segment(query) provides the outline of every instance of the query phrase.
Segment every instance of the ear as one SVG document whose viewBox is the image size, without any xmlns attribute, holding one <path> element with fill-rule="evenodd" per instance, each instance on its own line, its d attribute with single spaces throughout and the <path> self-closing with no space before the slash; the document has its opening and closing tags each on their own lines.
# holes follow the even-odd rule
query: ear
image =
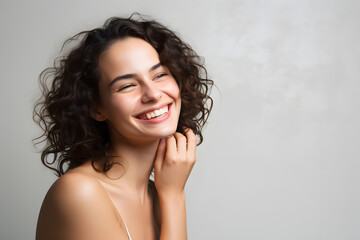
<svg viewBox="0 0 360 240">
<path fill-rule="evenodd" d="M 101 107 L 97 106 L 93 106 L 91 110 L 91 114 L 92 118 L 99 122 L 104 121 L 107 119 L 102 110 Z"/>
</svg>

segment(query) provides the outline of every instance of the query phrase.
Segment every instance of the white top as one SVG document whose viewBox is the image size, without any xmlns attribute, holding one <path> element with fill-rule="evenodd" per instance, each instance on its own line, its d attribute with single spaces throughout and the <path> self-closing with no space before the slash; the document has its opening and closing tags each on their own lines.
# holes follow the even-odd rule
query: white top
<svg viewBox="0 0 360 240">
<path fill-rule="evenodd" d="M 126 229 L 126 231 L 128 235 L 129 240 L 131 240 L 131 235 L 130 237 L 129 229 L 127 227 L 125 222 L 123 218 L 120 219 L 122 219 Z"/>
<path fill-rule="evenodd" d="M 124 220 L 125 219 L 122 219 L 124 224 L 126 228 L 127 233 L 129 240 L 131 240 L 131 237 L 128 230 L 127 226 Z"/>
</svg>

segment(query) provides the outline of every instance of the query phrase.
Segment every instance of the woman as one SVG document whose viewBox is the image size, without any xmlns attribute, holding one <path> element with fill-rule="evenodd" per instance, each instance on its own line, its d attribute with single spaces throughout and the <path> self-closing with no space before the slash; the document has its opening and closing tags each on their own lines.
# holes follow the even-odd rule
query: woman
<svg viewBox="0 0 360 240">
<path fill-rule="evenodd" d="M 187 239 L 185 199 L 184 189 L 185 184 L 195 162 L 196 135 L 202 140 L 201 130 L 206 121 L 212 106 L 212 100 L 208 94 L 213 82 L 207 78 L 206 70 L 199 61 L 198 55 L 171 31 L 155 21 L 137 20 L 130 19 L 114 18 L 107 20 L 103 27 L 79 33 L 65 43 L 81 38 L 80 43 L 62 58 L 57 60 L 54 67 L 46 69 L 40 76 L 44 97 L 35 105 L 34 118 L 44 131 L 43 140 L 48 142 L 41 155 L 43 164 L 56 172 L 59 178 L 48 191 L 40 211 L 37 227 L 36 239 L 116 240 L 121 239 Z M 47 78 L 52 81 L 50 88 L 46 82 Z M 149 179 L 153 172 L 155 181 Z M 210 104 L 206 105 L 208 99 Z"/>
</svg>

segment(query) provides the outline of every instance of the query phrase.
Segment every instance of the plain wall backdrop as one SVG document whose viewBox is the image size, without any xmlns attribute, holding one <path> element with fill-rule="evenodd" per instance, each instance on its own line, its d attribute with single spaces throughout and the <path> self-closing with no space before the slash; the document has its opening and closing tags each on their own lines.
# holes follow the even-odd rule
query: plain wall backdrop
<svg viewBox="0 0 360 240">
<path fill-rule="evenodd" d="M 37 217 L 43 198 L 56 177 L 41 164 L 39 154 L 30 141 L 41 133 L 32 120 L 32 107 L 39 95 L 38 76 L 43 69 L 51 65 L 65 40 L 78 32 L 101 26 L 106 19 L 112 16 L 128 17 L 135 11 L 148 15 L 174 30 L 204 58 L 210 78 L 214 79 L 218 89 L 214 88 L 212 94 L 215 101 L 214 109 L 204 132 L 205 141 L 198 149 L 197 162 L 187 183 L 187 219 L 189 239 L 305 240 L 360 240 L 360 80 L 360 2 L 348 0 L 233 0 L 133 1 L 113 0 L 106 1 L 84 0 L 69 1 L 23 0 L 0 0 L 0 91 L 1 103 L 0 228 L 0 240 L 34 239 Z"/>
</svg>

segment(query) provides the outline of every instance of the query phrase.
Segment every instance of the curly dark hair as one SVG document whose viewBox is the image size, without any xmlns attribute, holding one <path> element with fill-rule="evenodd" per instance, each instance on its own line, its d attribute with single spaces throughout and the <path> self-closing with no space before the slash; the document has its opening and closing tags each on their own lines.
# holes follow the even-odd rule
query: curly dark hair
<svg viewBox="0 0 360 240">
<path fill-rule="evenodd" d="M 213 101 L 209 94 L 214 82 L 207 77 L 207 73 L 202 60 L 190 46 L 182 41 L 175 33 L 154 20 L 145 20 L 140 14 L 137 20 L 132 19 L 134 14 L 127 18 L 114 17 L 107 20 L 103 27 L 81 32 L 64 42 L 63 48 L 69 43 L 80 42 L 64 56 L 55 59 L 53 67 L 46 68 L 39 76 L 39 82 L 42 89 L 42 96 L 35 105 L 33 113 L 34 121 L 41 127 L 44 132 L 41 136 L 35 139 L 38 143 L 47 142 L 41 154 L 41 161 L 47 167 L 55 171 L 57 176 L 61 176 L 67 171 L 76 167 L 91 159 L 93 167 L 98 171 L 107 172 L 113 165 L 108 149 L 109 143 L 109 135 L 106 123 L 94 120 L 91 115 L 91 109 L 100 102 L 99 89 L 99 75 L 98 62 L 100 54 L 110 47 L 113 42 L 129 37 L 134 37 L 142 39 L 151 44 L 159 54 L 160 62 L 167 67 L 175 79 L 179 87 L 181 96 L 181 109 L 177 131 L 183 133 L 183 127 L 191 128 L 199 138 L 198 146 L 204 140 L 201 131 L 208 117 L 213 105 Z M 94 161 L 104 160 L 101 169 L 95 168 Z M 52 160 L 47 158 L 52 154 Z"/>
</svg>

